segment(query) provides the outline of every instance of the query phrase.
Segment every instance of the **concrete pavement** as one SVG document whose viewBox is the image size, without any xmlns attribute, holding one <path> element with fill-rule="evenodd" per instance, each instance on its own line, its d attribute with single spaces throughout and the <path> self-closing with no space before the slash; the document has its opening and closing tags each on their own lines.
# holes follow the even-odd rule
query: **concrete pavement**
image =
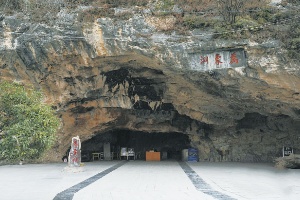
<svg viewBox="0 0 300 200">
<path fill-rule="evenodd" d="M 85 166 L 76 171 L 72 171 L 66 168 L 66 163 L 14 165 L 0 166 L 0 200 L 50 200 L 56 197 L 63 197 L 70 198 L 66 194 L 73 191 L 71 199 L 78 200 L 91 200 L 95 199 L 114 200 L 171 200 L 187 200 L 234 199 L 285 199 L 294 200 L 299 199 L 300 193 L 300 170 L 278 170 L 269 164 L 222 163 L 204 163 L 202 162 L 185 164 L 174 161 L 154 162 L 136 161 L 99 161 L 85 163 Z"/>
</svg>

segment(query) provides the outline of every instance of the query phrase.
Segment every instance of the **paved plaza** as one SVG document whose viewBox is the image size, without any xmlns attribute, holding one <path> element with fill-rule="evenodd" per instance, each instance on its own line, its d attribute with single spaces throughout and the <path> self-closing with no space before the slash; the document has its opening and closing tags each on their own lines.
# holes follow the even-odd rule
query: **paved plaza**
<svg viewBox="0 0 300 200">
<path fill-rule="evenodd" d="M 298 200 L 300 196 L 300 170 L 296 169 L 285 169 L 283 170 L 275 169 L 272 164 L 224 163 L 194 162 L 187 162 L 167 161 L 157 162 L 135 161 L 98 161 L 84 163 L 84 166 L 76 169 L 70 169 L 65 163 L 13 165 L 0 166 L 0 200 L 49 200 L 56 199 L 93 200 L 194 200 L 227 199 L 251 199 L 272 200 L 277 199 Z"/>
</svg>

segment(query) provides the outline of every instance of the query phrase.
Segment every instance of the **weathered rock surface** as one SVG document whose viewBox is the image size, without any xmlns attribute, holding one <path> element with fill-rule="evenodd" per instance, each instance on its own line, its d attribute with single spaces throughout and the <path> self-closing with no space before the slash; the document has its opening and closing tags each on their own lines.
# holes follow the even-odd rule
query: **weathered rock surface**
<svg viewBox="0 0 300 200">
<path fill-rule="evenodd" d="M 291 154 L 291 155 L 283 157 L 277 158 L 275 160 L 275 167 L 280 168 L 278 169 L 290 168 L 295 169 L 299 169 L 300 167 L 300 155 L 295 154 Z"/>
<path fill-rule="evenodd" d="M 75 14 L 60 13 L 55 26 L 36 24 L 14 17 L 6 17 L 0 21 L 0 75 L 1 79 L 18 81 L 27 84 L 32 84 L 37 88 L 42 89 L 45 94 L 45 103 L 52 103 L 63 123 L 58 135 L 58 142 L 53 154 L 47 153 L 49 160 L 60 160 L 68 148 L 72 137 L 79 135 L 83 142 L 96 135 L 115 129 L 124 129 L 133 131 L 166 133 L 175 132 L 187 134 L 191 141 L 191 145 L 198 148 L 200 160 L 221 161 L 247 161 L 251 162 L 270 161 L 281 154 L 282 146 L 293 146 L 295 152 L 299 151 L 300 123 L 300 79 L 299 66 L 296 61 L 287 61 L 279 42 L 275 41 L 258 44 L 250 40 L 234 41 L 213 40 L 208 34 L 186 36 L 174 34 L 167 35 L 162 32 L 175 24 L 171 15 L 161 19 L 150 16 L 144 11 L 135 11 L 129 20 L 119 20 L 108 18 L 99 18 L 94 23 L 82 24 L 76 21 Z M 245 65 L 234 67 L 203 66 L 197 60 L 205 52 L 220 52 L 221 56 L 234 49 L 245 51 Z"/>
</svg>

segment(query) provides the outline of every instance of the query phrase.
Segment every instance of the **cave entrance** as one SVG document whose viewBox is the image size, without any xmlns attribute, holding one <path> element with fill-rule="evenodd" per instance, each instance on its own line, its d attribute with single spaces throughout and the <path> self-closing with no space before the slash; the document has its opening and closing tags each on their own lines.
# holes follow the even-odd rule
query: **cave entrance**
<svg viewBox="0 0 300 200">
<path fill-rule="evenodd" d="M 82 150 L 82 156 L 88 155 L 89 158 L 86 160 L 92 160 L 93 156 L 91 155 L 94 153 L 100 153 L 106 151 L 103 149 L 107 148 L 107 143 L 111 147 L 109 147 L 112 154 L 111 159 L 122 159 L 122 156 L 120 156 L 121 148 L 125 147 L 129 148 L 133 148 L 135 153 L 135 159 L 142 160 L 146 160 L 146 151 L 160 152 L 161 156 L 161 160 L 177 160 L 181 159 L 181 151 L 184 149 L 190 148 L 190 141 L 188 135 L 183 134 L 174 132 L 164 133 L 158 133 L 154 132 L 150 133 L 146 132 L 126 130 L 122 129 L 123 130 L 114 130 L 104 133 L 99 134 L 86 141 L 83 142 L 81 146 Z M 103 159 L 100 155 L 100 158 L 97 157 L 97 159 Z"/>
</svg>

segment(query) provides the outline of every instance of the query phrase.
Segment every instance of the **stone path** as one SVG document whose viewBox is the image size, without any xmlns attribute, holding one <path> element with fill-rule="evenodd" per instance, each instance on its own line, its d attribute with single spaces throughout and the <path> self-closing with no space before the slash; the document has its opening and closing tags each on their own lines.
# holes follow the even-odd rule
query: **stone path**
<svg viewBox="0 0 300 200">
<path fill-rule="evenodd" d="M 124 162 L 119 163 L 97 174 L 75 185 L 63 191 L 57 195 L 55 196 L 54 200 L 69 200 L 73 199 L 74 194 L 98 180 L 115 170 L 125 164 L 125 160 Z"/>
<path fill-rule="evenodd" d="M 197 190 L 213 197 L 217 199 L 232 200 L 234 200 L 235 199 L 227 195 L 213 189 L 194 171 L 186 162 L 180 162 L 179 164 L 194 185 Z"/>
<path fill-rule="evenodd" d="M 223 163 L 186 163 L 173 161 L 159 162 L 131 161 L 101 161 L 86 163 L 82 170 L 75 171 L 67 170 L 64 163 L 53 164 L 0 166 L 0 200 L 45 200 L 60 199 L 89 200 L 151 200 L 184 200 L 237 199 L 258 199 L 266 200 L 281 199 L 298 200 L 300 195 L 300 170 L 278 170 L 267 164 Z"/>
</svg>

